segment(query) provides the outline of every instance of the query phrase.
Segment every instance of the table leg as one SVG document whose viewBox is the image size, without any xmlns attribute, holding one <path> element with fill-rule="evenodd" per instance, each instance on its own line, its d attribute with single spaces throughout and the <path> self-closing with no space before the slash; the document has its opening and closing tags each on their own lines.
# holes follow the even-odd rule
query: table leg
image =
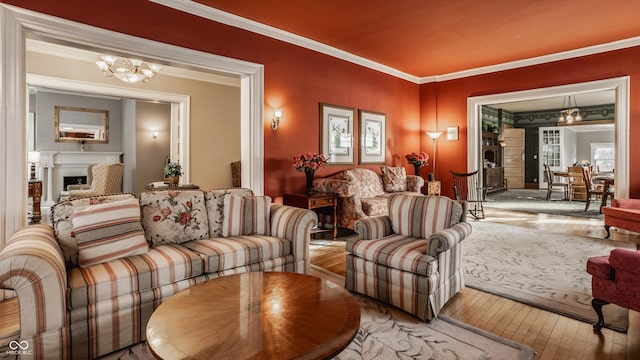
<svg viewBox="0 0 640 360">
<path fill-rule="evenodd" d="M 608 195 L 609 197 L 609 183 L 608 181 L 604 181 L 603 191 L 602 200 L 600 207 L 599 213 L 602 213 L 602 209 L 605 205 L 606 207 L 607 199 Z"/>
</svg>

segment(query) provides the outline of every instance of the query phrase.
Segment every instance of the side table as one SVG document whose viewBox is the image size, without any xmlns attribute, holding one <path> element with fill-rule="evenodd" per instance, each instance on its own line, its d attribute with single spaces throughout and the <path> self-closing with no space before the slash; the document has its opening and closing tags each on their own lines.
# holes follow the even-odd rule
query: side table
<svg viewBox="0 0 640 360">
<path fill-rule="evenodd" d="M 431 195 L 431 196 L 435 195 L 440 196 L 441 194 L 441 182 L 439 181 L 429 181 L 427 184 L 427 195 Z"/>
<path fill-rule="evenodd" d="M 324 208 L 332 208 L 333 214 L 333 238 L 337 238 L 337 195 L 330 193 L 322 193 L 314 192 L 310 194 L 283 194 L 283 204 L 286 205 L 312 210 Z M 320 228 L 312 230 L 312 233 L 327 231 L 330 229 Z M 324 226 L 323 222 L 322 226 Z"/>
</svg>

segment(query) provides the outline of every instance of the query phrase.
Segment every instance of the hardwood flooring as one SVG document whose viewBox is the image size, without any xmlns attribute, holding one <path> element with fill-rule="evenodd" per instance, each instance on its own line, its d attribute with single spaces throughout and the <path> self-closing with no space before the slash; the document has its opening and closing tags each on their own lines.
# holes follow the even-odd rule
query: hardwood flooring
<svg viewBox="0 0 640 360">
<path fill-rule="evenodd" d="M 592 332 L 592 325 L 497 296 L 472 289 L 466 288 L 459 293 L 444 307 L 442 314 L 495 334 L 532 347 L 536 352 L 535 359 L 624 359 L 628 360 L 640 358 L 640 313 L 630 310 L 629 329 L 626 335 L 604 328 L 601 333 Z M 487 221 L 514 225 L 548 232 L 600 237 L 605 235 L 601 220 L 526 213 L 494 209 L 486 209 Z M 311 263 L 343 276 L 346 270 L 344 240 L 313 240 L 310 249 Z M 8 336 L 16 334 L 19 327 L 19 319 L 16 298 L 8 301 L 0 302 L 0 343 L 8 343 Z M 639 243 L 639 236 L 612 231 L 612 239 Z"/>
<path fill-rule="evenodd" d="M 640 313 L 630 310 L 629 329 L 626 334 L 604 329 L 599 333 L 593 331 L 591 324 L 566 317 L 494 295 L 465 287 L 442 309 L 442 314 L 498 335 L 532 347 L 536 352 L 535 359 L 640 359 Z M 483 221 L 495 222 L 530 228 L 540 231 L 596 237 L 604 237 L 605 233 L 602 220 L 528 213 L 494 209 L 485 209 L 486 217 Z M 312 241 L 310 252 L 311 256 L 311 263 L 341 275 L 345 274 L 345 258 L 344 241 Z M 638 243 L 640 237 L 612 230 L 612 239 Z"/>
</svg>

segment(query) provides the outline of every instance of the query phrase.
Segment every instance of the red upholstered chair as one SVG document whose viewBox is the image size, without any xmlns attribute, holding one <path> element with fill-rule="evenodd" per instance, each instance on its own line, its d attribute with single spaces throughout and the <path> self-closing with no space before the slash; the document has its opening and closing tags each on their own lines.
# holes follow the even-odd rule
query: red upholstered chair
<svg viewBox="0 0 640 360">
<path fill-rule="evenodd" d="M 598 316 L 598 322 L 592 326 L 596 330 L 600 330 L 604 324 L 604 319 L 602 311 L 602 306 L 611 303 L 640 312 L 640 252 L 631 250 L 619 249 L 613 249 L 609 256 L 601 256 L 589 258 L 587 264 L 587 272 L 592 275 L 592 306 Z"/>
<path fill-rule="evenodd" d="M 604 215 L 604 226 L 607 233 L 606 239 L 610 237 L 610 227 L 614 227 L 640 233 L 640 199 L 613 199 L 610 206 L 606 206 L 602 208 L 602 212 Z"/>
</svg>

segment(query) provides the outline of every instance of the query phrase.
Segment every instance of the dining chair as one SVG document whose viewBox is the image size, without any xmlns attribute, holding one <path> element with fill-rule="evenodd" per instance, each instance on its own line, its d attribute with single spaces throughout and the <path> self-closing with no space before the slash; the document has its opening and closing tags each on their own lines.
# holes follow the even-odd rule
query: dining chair
<svg viewBox="0 0 640 360">
<path fill-rule="evenodd" d="M 545 180 L 547 183 L 547 191 L 546 200 L 550 200 L 552 192 L 554 188 L 559 188 L 563 190 L 565 200 L 569 198 L 568 194 L 568 190 L 569 184 L 562 182 L 555 182 L 554 176 L 549 166 L 545 162 L 544 167 Z"/>
<path fill-rule="evenodd" d="M 578 200 L 585 200 L 587 196 L 587 186 L 585 185 L 584 174 L 584 168 L 581 166 L 572 166 L 568 168 L 568 183 L 569 201 Z"/>
</svg>

